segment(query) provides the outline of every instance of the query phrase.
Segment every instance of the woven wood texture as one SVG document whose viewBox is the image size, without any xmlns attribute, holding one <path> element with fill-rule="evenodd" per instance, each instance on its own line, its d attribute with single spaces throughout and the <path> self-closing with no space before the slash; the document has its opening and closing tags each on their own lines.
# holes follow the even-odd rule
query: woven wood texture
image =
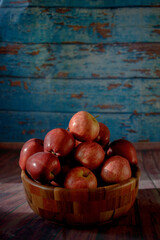
<svg viewBox="0 0 160 240">
<path fill-rule="evenodd" d="M 72 190 L 58 187 L 52 187 L 40 184 L 32 180 L 28 177 L 24 171 L 22 171 L 21 176 L 27 200 L 32 210 L 37 214 L 46 219 L 59 223 L 73 225 L 86 225 L 103 224 L 114 219 L 126 214 L 131 207 L 135 201 L 138 190 L 140 171 L 137 167 L 134 173 L 133 172 L 133 177 L 128 180 L 121 183 L 103 187 L 99 187 L 96 189 L 76 189 Z"/>
</svg>

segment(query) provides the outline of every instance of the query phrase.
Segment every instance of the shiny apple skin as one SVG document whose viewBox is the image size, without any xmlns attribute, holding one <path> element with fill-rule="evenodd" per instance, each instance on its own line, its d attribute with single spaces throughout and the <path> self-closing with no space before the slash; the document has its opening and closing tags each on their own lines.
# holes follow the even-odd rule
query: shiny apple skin
<svg viewBox="0 0 160 240">
<path fill-rule="evenodd" d="M 108 146 L 107 154 L 108 156 L 119 155 L 127 159 L 130 163 L 131 164 L 136 165 L 138 162 L 136 150 L 133 144 L 127 140 L 123 139 L 119 139 L 117 140 L 116 140 L 110 143 L 109 148 Z"/>
<path fill-rule="evenodd" d="M 99 124 L 95 117 L 93 116 L 89 113 L 85 111 L 80 111 L 73 115 L 69 122 L 69 130 L 74 136 L 74 137 L 80 141 L 91 141 L 95 139 L 98 136 L 100 127 L 99 128 Z"/>
<path fill-rule="evenodd" d="M 104 182 L 111 184 L 114 183 L 118 183 L 124 180 L 126 180 L 130 178 L 131 176 L 131 168 L 128 160 L 126 158 L 116 155 L 118 156 L 113 156 L 106 160 L 103 165 L 101 169 L 101 171 L 100 175 Z"/>
<path fill-rule="evenodd" d="M 44 151 L 47 152 L 53 152 L 58 156 L 65 156 L 69 154 L 71 152 L 75 145 L 75 141 L 73 135 L 69 132 L 66 130 L 62 128 L 56 128 L 54 129 L 53 129 L 47 133 L 44 139 Z"/>
<path fill-rule="evenodd" d="M 64 183 L 64 187 L 66 188 L 73 189 L 90 188 L 97 188 L 97 179 L 93 172 L 90 170 L 84 167 L 78 166 L 80 167 L 76 167 L 70 170 L 65 179 Z"/>
<path fill-rule="evenodd" d="M 74 154 L 74 157 L 79 163 L 85 167 L 91 169 L 89 170 L 94 170 L 98 168 L 103 162 L 105 157 L 105 153 L 102 147 L 102 146 L 95 142 L 84 142 L 80 144 L 76 147 Z"/>
<path fill-rule="evenodd" d="M 108 127 L 104 124 L 100 122 L 99 121 L 100 130 L 98 135 L 96 139 L 94 140 L 97 142 L 104 148 L 109 144 L 110 138 L 110 131 Z"/>
<path fill-rule="evenodd" d="M 44 150 L 43 141 L 43 140 L 35 138 L 31 138 L 33 139 L 30 139 L 26 142 L 24 144 L 20 152 L 19 165 L 22 170 L 25 170 L 26 166 L 26 162 L 29 157 L 34 154 L 38 152 L 42 152 Z"/>
<path fill-rule="evenodd" d="M 26 164 L 26 170 L 31 177 L 35 180 L 39 182 L 44 183 L 48 182 L 54 179 L 56 175 L 57 175 L 60 173 L 61 169 L 60 163 L 58 157 L 51 153 L 47 152 L 39 152 L 32 155 L 27 159 Z"/>
</svg>

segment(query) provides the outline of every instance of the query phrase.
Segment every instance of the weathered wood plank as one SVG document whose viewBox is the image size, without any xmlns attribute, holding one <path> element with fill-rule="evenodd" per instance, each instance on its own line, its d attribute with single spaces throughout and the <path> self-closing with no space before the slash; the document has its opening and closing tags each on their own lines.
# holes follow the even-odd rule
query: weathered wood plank
<svg viewBox="0 0 160 240">
<path fill-rule="evenodd" d="M 159 0 L 135 0 L 137 1 L 129 0 L 122 0 L 124 1 L 118 0 L 111 0 L 113 1 L 107 0 L 97 0 L 99 1 L 91 0 L 72 1 L 68 0 L 44 0 L 46 1 L 40 0 L 21 0 L 23 1 L 17 0 L 4 0 L 6 1 L 2 1 L 1 6 L 4 7 L 18 7 L 35 6 L 58 7 L 84 7 L 93 8 L 104 7 L 102 8 L 111 7 L 116 7 L 137 6 L 135 7 L 144 6 L 159 6 L 160 3 Z"/>
<path fill-rule="evenodd" d="M 155 155 L 155 153 L 160 153 L 160 151 L 155 150 L 157 151 L 152 150 L 148 151 L 144 149 L 143 151 L 138 151 L 138 164 L 140 168 L 141 172 L 140 182 L 137 200 L 139 212 L 138 216 L 140 221 L 140 225 L 142 232 L 142 238 L 147 240 L 154 239 L 159 239 L 160 229 L 160 217 L 159 219 L 160 211 L 160 180 L 159 182 L 160 169 L 156 163 L 156 160 L 158 163 L 158 155 Z"/>
<path fill-rule="evenodd" d="M 134 145 L 137 151 L 148 150 L 152 150 L 154 155 L 154 159 L 160 159 L 160 142 L 136 142 L 138 143 L 134 143 Z M 159 153 L 159 158 L 158 156 Z"/>
<path fill-rule="evenodd" d="M 151 240 L 149 239 L 158 240 L 160 236 L 160 217 L 159 219 L 160 213 L 160 195 L 157 189 L 151 188 L 153 189 L 140 189 L 138 192 L 138 203 L 139 213 L 139 217 L 141 224 L 140 226 L 142 231 L 142 238 L 140 239 Z"/>
<path fill-rule="evenodd" d="M 122 240 L 126 240 L 130 237 L 128 236 L 132 236 L 131 239 L 142 240 L 141 235 L 141 230 L 139 226 L 138 225 L 138 221 L 134 226 L 133 222 L 132 224 L 126 224 L 128 223 L 121 225 L 123 224 L 119 224 L 119 221 L 107 226 L 103 226 L 98 229 L 98 234 L 97 232 L 96 240 L 104 240 L 106 239 L 106 235 L 110 240 L 116 240 L 118 235 L 118 239 Z M 133 217 L 130 213 L 130 217 L 132 218 Z M 122 223 L 124 220 L 125 219 L 122 219 Z M 115 230 L 116 228 L 116 232 Z M 129 216 L 129 213 L 128 214 Z M 120 220 L 121 222 L 121 219 Z"/>
<path fill-rule="evenodd" d="M 60 10 L 56 8 L 40 8 L 34 7 L 32 8 L 0 8 L 0 23 L 1 41 L 27 43 L 57 43 L 72 42 L 94 43 L 133 42 L 160 42 L 160 26 L 159 24 L 160 8 L 139 8 L 93 9 L 69 8 L 64 10 Z"/>
<path fill-rule="evenodd" d="M 11 142 L 17 142 L 21 141 L 23 142 L 33 137 L 44 138 L 45 134 L 50 130 L 57 127 L 67 128 L 68 126 L 69 120 L 74 113 L 56 112 L 51 112 L 22 112 L 0 111 L 1 126 L 4 128 L 0 128 L 0 141 L 2 142 L 6 141 Z M 100 113 L 98 120 L 104 123 L 109 127 L 111 134 L 111 140 L 121 138 L 125 138 L 133 142 L 142 141 L 159 141 L 160 123 L 160 118 L 157 117 L 157 115 L 138 114 L 130 114 L 116 113 L 118 114 L 110 113 Z M 96 117 L 97 113 L 90 113 Z M 65 110 L 65 104 L 64 107 Z"/>
<path fill-rule="evenodd" d="M 159 170 L 160 172 L 160 163 L 159 165 L 160 157 L 160 151 L 158 150 L 159 151 L 154 151 L 153 154 L 153 158 L 156 165 L 156 166 Z M 160 148 L 160 143 L 159 146 Z"/>
<path fill-rule="evenodd" d="M 64 126 L 62 119 L 66 119 L 67 114 L 83 109 L 103 115 L 109 114 L 109 122 L 112 122 L 113 136 L 125 137 L 123 131 L 127 133 L 127 137 L 135 141 L 144 140 L 159 141 L 157 131 L 159 127 L 159 88 L 160 66 L 160 31 L 159 18 L 160 6 L 158 1 L 123 1 L 69 1 L 65 0 L 57 1 L 17 1 L 5 0 L 2 4 L 0 10 L 0 30 L 1 34 L 0 41 L 0 77 L 1 110 L 7 118 L 11 114 L 9 121 L 2 117 L 2 142 L 6 139 L 7 129 L 14 129 L 6 141 L 11 141 L 18 138 L 18 142 L 38 132 L 39 137 L 51 127 L 51 122 L 45 124 L 46 117 L 53 119 L 52 112 L 56 112 L 55 126 Z M 41 123 L 41 131 L 35 126 L 39 118 Z M 28 125 L 24 122 L 25 117 L 29 119 Z M 35 114 L 36 123 L 30 117 Z M 28 127 L 19 130 L 19 125 Z M 16 118 L 21 119 L 17 125 Z M 127 117 L 122 124 L 123 116 Z M 122 123 L 117 125 L 116 120 Z M 24 110 L 26 115 L 22 116 Z M 13 127 L 10 121 L 13 120 Z M 152 130 L 150 126 L 155 126 Z"/>
<path fill-rule="evenodd" d="M 29 78 L 21 79 L 6 78 L 0 77 L 0 93 L 1 99 L 0 106 L 0 110 L 28 111 L 49 111 L 64 112 L 64 106 L 68 106 L 65 111 L 70 112 L 75 112 L 79 109 L 89 109 L 89 111 L 102 113 L 113 112 L 124 112 L 138 114 L 142 113 L 142 112 L 147 114 L 160 112 L 160 94 L 159 96 L 160 82 L 158 79 L 118 79 L 95 79 L 91 80 L 85 79 L 76 80 L 66 79 L 27 79 Z"/>
<path fill-rule="evenodd" d="M 0 149 L 5 150 L 13 150 L 14 151 L 15 150 L 20 151 L 24 143 L 25 142 L 0 142 Z"/>
<path fill-rule="evenodd" d="M 160 78 L 160 43 L 133 43 L 111 44 L 71 44 L 18 44 L 0 43 L 0 75 L 7 76 L 25 77 L 44 78 L 95 78 L 142 78 L 140 77 L 149 78 Z"/>
<path fill-rule="evenodd" d="M 152 181 L 149 177 L 149 175 L 148 175 L 144 166 L 144 164 L 143 160 L 144 160 L 142 155 L 142 151 L 137 151 L 138 165 L 141 171 L 140 183 L 139 184 L 139 189 L 154 189 L 155 187 Z"/>
<path fill-rule="evenodd" d="M 159 192 L 160 195 L 160 188 L 159 190 L 160 184 L 160 169 L 158 168 L 153 156 L 152 151 L 144 151 L 143 153 L 142 151 L 143 163 L 144 167 L 147 174 L 150 179 L 154 185 L 154 186 Z"/>
</svg>

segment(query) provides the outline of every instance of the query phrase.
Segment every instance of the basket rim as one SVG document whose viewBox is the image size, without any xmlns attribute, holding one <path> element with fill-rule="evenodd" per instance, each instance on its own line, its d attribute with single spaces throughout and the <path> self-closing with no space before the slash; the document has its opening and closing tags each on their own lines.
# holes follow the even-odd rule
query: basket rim
<svg viewBox="0 0 160 240">
<path fill-rule="evenodd" d="M 32 179 L 26 174 L 25 170 L 22 170 L 21 173 L 21 177 L 23 183 L 23 180 L 36 187 L 40 188 L 44 190 L 53 191 L 56 189 L 60 191 L 60 190 L 66 192 L 90 192 L 95 192 L 103 189 L 108 190 L 122 188 L 120 187 L 126 186 L 130 184 L 136 180 L 138 179 L 139 180 L 141 173 L 140 169 L 137 165 L 136 168 L 135 173 L 134 175 L 136 176 L 133 176 L 130 178 L 119 183 L 109 185 L 105 186 L 101 186 L 96 188 L 85 188 L 69 189 L 62 187 L 56 186 L 56 187 L 45 184 L 40 184 L 42 183 L 37 182 Z"/>
</svg>

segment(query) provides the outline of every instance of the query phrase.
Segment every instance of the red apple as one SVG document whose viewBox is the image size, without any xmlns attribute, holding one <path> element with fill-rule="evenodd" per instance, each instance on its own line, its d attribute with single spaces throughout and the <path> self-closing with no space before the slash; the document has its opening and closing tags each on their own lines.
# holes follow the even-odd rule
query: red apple
<svg viewBox="0 0 160 240">
<path fill-rule="evenodd" d="M 61 169 L 60 163 L 58 157 L 51 153 L 47 152 L 38 152 L 29 157 L 26 162 L 26 170 L 33 179 L 39 182 L 44 183 L 52 180 L 56 177 L 55 176 L 59 174 Z"/>
<path fill-rule="evenodd" d="M 77 146 L 75 150 L 74 157 L 77 161 L 85 167 L 89 168 L 90 170 L 94 170 L 98 168 L 102 163 L 105 157 L 105 153 L 102 147 L 102 146 L 95 142 L 83 142 Z"/>
<path fill-rule="evenodd" d="M 29 157 L 34 154 L 38 152 L 42 152 L 44 148 L 43 147 L 43 140 L 35 138 L 33 138 L 31 139 L 24 143 L 24 144 L 21 150 L 20 155 L 19 161 L 19 165 L 22 170 L 25 170 L 26 166 L 26 162 Z"/>
<path fill-rule="evenodd" d="M 47 152 L 52 152 L 56 154 L 58 156 L 65 156 L 69 154 L 72 150 L 74 147 L 75 142 L 74 138 L 72 134 L 66 130 L 61 128 L 55 128 L 47 133 L 44 140 L 44 151 Z"/>
<path fill-rule="evenodd" d="M 96 139 L 94 140 L 97 142 L 104 148 L 109 144 L 110 136 L 110 132 L 108 127 L 104 124 L 100 122 L 99 121 L 100 130 L 98 135 Z"/>
<path fill-rule="evenodd" d="M 84 167 L 79 166 L 81 167 L 76 167 L 70 170 L 65 179 L 64 183 L 64 187 L 67 188 L 73 189 L 88 188 L 97 188 L 97 181 L 96 177 L 91 170 L 88 169 Z"/>
<path fill-rule="evenodd" d="M 112 142 L 111 143 L 108 148 L 107 153 L 108 156 L 119 155 L 127 159 L 130 163 L 131 164 L 137 164 L 138 161 L 137 158 L 136 150 L 133 144 L 127 140 L 121 139 L 117 139 L 119 140 L 116 140 Z"/>
<path fill-rule="evenodd" d="M 74 137 L 80 141 L 91 141 L 95 139 L 98 135 L 99 131 L 99 124 L 95 117 L 93 116 L 89 113 L 85 111 L 80 111 L 73 115 L 69 122 L 69 130 L 74 136 Z"/>
<path fill-rule="evenodd" d="M 103 180 L 104 181 L 108 183 L 118 183 L 124 180 L 126 180 L 130 178 L 131 176 L 131 168 L 129 163 L 127 159 L 117 155 L 118 156 L 113 156 L 106 160 L 103 165 L 101 171 L 100 175 Z"/>
</svg>

